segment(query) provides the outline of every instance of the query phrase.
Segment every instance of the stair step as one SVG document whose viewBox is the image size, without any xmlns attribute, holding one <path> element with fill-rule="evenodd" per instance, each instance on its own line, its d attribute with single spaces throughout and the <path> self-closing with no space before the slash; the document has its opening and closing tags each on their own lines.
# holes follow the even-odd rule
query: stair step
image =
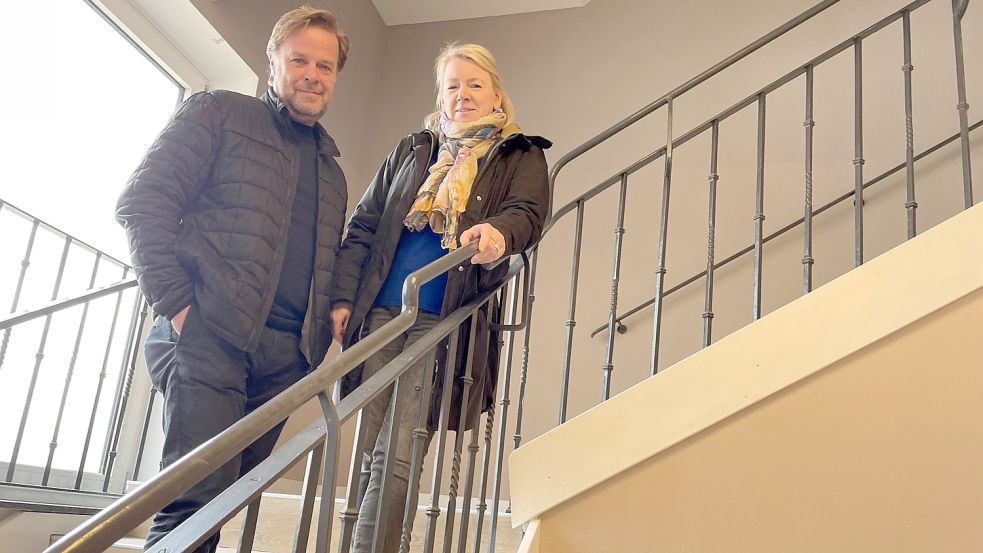
<svg viewBox="0 0 983 553">
<path fill-rule="evenodd" d="M 144 540 L 143 538 L 124 538 L 119 540 L 110 548 L 106 549 L 104 553 L 130 553 L 134 551 L 142 551 Z M 220 546 L 215 553 L 236 553 L 236 548 Z M 62 537 L 62 534 L 51 535 L 51 543 L 53 543 Z M 271 553 L 264 550 L 253 549 L 251 553 Z"/>
<path fill-rule="evenodd" d="M 253 553 L 289 553 L 293 551 L 293 543 L 299 509 L 299 499 L 296 495 L 264 494 L 261 505 Z M 500 512 L 494 553 L 513 553 L 518 550 L 523 531 L 511 528 L 511 516 Z M 223 529 L 218 553 L 235 553 L 242 519 L 241 513 L 226 523 Z M 142 550 L 147 526 L 134 530 L 133 537 L 124 538 L 105 551 L 109 553 L 129 553 Z M 422 505 L 417 512 L 410 548 L 411 553 L 423 551 L 423 541 L 428 519 Z M 337 500 L 332 518 L 331 551 L 336 552 L 340 526 L 337 514 L 344 505 Z M 442 544 L 446 519 L 446 510 L 442 510 L 435 535 L 437 544 Z M 477 513 L 472 512 L 469 519 L 468 546 L 466 550 L 471 550 Z M 488 517 L 486 517 L 482 534 L 482 549 L 484 552 L 488 534 Z M 458 536 L 461 513 L 456 512 L 454 536 Z M 309 541 L 308 552 L 314 549 L 315 537 L 312 533 Z M 63 534 L 53 534 L 51 538 L 51 543 L 61 538 Z M 318 511 L 316 503 L 312 519 L 316 521 Z"/>
</svg>

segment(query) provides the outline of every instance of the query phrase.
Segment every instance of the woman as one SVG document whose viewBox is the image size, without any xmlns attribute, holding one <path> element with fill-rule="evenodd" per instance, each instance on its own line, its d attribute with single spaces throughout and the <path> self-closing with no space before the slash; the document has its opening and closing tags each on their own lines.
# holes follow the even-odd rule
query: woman
<svg viewBox="0 0 983 553">
<path fill-rule="evenodd" d="M 343 379 L 343 395 L 376 372 L 448 314 L 506 275 L 507 263 L 482 268 L 508 255 L 520 253 L 537 241 L 549 211 L 547 165 L 543 151 L 552 144 L 542 137 L 525 135 L 513 122 L 514 108 L 502 85 L 494 57 L 486 48 L 475 44 L 447 45 L 435 61 L 436 111 L 425 118 L 425 130 L 405 137 L 387 157 L 353 214 L 338 259 L 332 296 L 334 336 L 347 347 L 363 335 L 375 331 L 400 312 L 402 283 L 407 275 L 461 245 L 477 240 L 477 253 L 466 263 L 422 287 L 419 317 L 413 327 Z M 390 406 L 391 388 L 363 409 L 362 422 L 366 437 L 363 466 L 363 498 L 353 538 L 353 552 L 370 551 L 389 432 L 386 415 Z M 412 446 L 412 430 L 416 425 L 420 390 L 408 389 L 395 407 L 395 423 L 399 425 L 398 443 L 392 445 L 394 479 L 387 481 L 382 515 L 386 525 L 378 551 L 398 551 Z M 489 328 L 489 311 L 486 306 L 475 315 L 476 333 L 473 351 L 467 351 L 468 328 L 461 332 L 455 374 L 461 377 L 466 360 L 471 356 L 473 382 L 467 402 L 466 431 L 493 401 L 500 347 Z M 432 436 L 447 350 L 438 346 L 429 429 Z M 404 382 L 420 382 L 427 368 L 422 361 L 404 373 Z M 451 405 L 460 406 L 461 383 L 456 379 Z M 452 412 L 450 429 L 457 430 L 458 413 Z"/>
</svg>

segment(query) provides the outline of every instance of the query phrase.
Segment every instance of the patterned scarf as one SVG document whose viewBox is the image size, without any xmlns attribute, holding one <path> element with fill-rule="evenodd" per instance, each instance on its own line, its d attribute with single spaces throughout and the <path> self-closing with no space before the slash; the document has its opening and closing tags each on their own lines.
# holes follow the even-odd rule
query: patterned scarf
<svg viewBox="0 0 983 553">
<path fill-rule="evenodd" d="M 437 161 L 429 168 L 429 174 L 420 188 L 415 201 L 404 221 L 404 225 L 413 231 L 420 231 L 429 223 L 434 232 L 442 235 L 441 244 L 444 249 L 456 249 L 459 217 L 465 211 L 477 171 L 477 162 L 487 154 L 499 136 L 506 120 L 505 113 L 494 112 L 473 122 L 454 122 L 441 115 L 439 139 L 440 146 Z"/>
</svg>

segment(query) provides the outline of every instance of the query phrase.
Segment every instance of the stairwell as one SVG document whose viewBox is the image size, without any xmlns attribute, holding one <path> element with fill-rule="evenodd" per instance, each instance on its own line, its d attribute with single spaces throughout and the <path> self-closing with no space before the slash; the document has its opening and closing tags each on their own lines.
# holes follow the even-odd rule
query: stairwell
<svg viewBox="0 0 983 553">
<path fill-rule="evenodd" d="M 971 471 L 979 463 L 979 344 L 970 330 L 983 313 L 981 261 L 973 240 L 983 229 L 983 212 L 973 207 L 926 231 L 958 210 L 946 201 L 959 193 L 960 144 L 978 157 L 980 138 L 956 134 L 928 150 L 913 149 L 909 113 L 908 148 L 891 152 L 891 161 L 928 158 L 918 180 L 919 226 L 900 247 L 851 236 L 853 213 L 868 214 L 867 230 L 881 224 L 869 215 L 890 208 L 913 219 L 917 205 L 904 199 L 903 163 L 889 172 L 836 178 L 824 194 L 847 192 L 828 207 L 813 206 L 812 146 L 807 146 L 807 166 L 789 162 L 790 135 L 767 126 L 764 113 L 789 113 L 778 87 L 801 81 L 811 99 L 813 69 L 826 60 L 822 54 L 771 85 L 687 131 L 665 129 L 669 145 L 646 155 L 647 174 L 639 163 L 619 170 L 601 185 L 559 209 L 539 252 L 540 284 L 524 301 L 540 300 L 525 334 L 511 334 L 506 340 L 512 385 L 506 376 L 497 413 L 489 417 L 483 445 L 479 431 L 471 435 L 473 450 L 456 452 L 455 466 L 474 468 L 484 455 L 483 497 L 489 457 L 513 450 L 505 441 L 507 413 L 515 449 L 504 481 L 511 486 L 512 513 L 499 509 L 495 551 L 553 552 L 608 551 L 972 551 L 981 538 L 969 515 L 979 512 L 980 481 Z M 265 494 L 252 550 L 270 553 L 293 550 L 301 499 Z M 835 271 L 852 263 L 813 255 L 810 232 L 804 231 L 805 251 L 789 236 L 764 234 L 802 214 L 801 195 L 807 200 L 803 223 L 829 209 L 834 223 L 816 227 L 817 250 L 825 240 L 859 244 L 861 267 L 837 278 Z M 595 196 L 621 212 L 614 217 L 615 245 L 603 250 L 603 264 L 579 250 L 611 227 L 599 217 L 583 218 L 585 204 Z M 550 410 L 561 394 L 560 425 L 530 442 L 523 442 L 522 409 Z M 569 292 L 556 276 L 573 261 L 582 292 L 610 286 L 611 297 L 581 304 L 579 320 L 591 319 L 576 331 L 577 279 Z M 718 137 L 723 161 L 728 118 L 742 110 L 756 116 L 729 140 L 747 145 L 736 163 L 717 163 Z M 637 300 L 655 284 L 657 317 L 647 324 L 618 304 L 618 294 Z M 710 203 L 675 221 L 667 251 L 670 182 L 674 182 L 673 206 L 683 198 Z M 828 122 L 795 99 L 795 140 Z M 731 315 L 733 305 L 721 301 L 741 270 L 741 313 L 755 311 L 749 322 Z M 766 251 L 808 274 L 777 284 L 776 262 L 759 260 Z M 675 173 L 671 173 L 673 150 L 691 141 L 708 146 L 710 161 L 677 152 Z M 222 546 L 233 551 L 240 538 L 242 512 L 225 525 Z M 422 494 L 410 551 L 420 551 L 428 500 Z M 889 17 L 882 27 L 898 27 L 922 6 L 944 4 L 922 0 Z M 0 532 L 15 531 L 28 515 L 0 511 Z M 742 233 L 723 231 L 725 221 L 738 219 L 728 201 L 747 209 Z M 769 194 L 797 198 L 764 215 L 765 182 Z M 47 542 L 70 530 L 77 521 L 60 517 Z M 116 545 L 122 551 L 139 547 L 142 528 Z M 678 330 L 701 319 L 703 340 Z M 554 296 L 572 297 L 565 324 Z M 672 112 L 677 90 L 653 109 Z M 331 552 L 345 528 L 333 519 Z M 652 335 L 664 348 L 646 359 Z M 868 154 L 883 137 L 868 130 Z M 765 127 L 768 133 L 769 170 L 764 178 Z M 151 409 L 130 427 L 151 425 Z M 642 255 L 629 250 L 632 239 L 644 241 Z M 703 193 L 682 186 L 697 176 Z M 890 192 L 862 191 L 881 181 Z M 545 429 L 527 424 L 525 434 L 535 436 Z M 855 56 L 860 39 L 841 50 Z M 594 340 L 591 324 L 607 320 Z M 763 281 L 783 291 L 761 293 Z M 564 333 L 543 334 L 547 322 Z M 816 176 L 825 171 L 817 148 Z M 614 255 L 614 274 L 608 279 L 609 255 Z M 850 171 L 864 165 L 862 150 Z M 502 441 L 492 448 L 492 426 Z M 334 513 L 344 513 L 345 504 L 338 499 Z M 646 379 L 650 367 L 660 374 Z"/>
</svg>

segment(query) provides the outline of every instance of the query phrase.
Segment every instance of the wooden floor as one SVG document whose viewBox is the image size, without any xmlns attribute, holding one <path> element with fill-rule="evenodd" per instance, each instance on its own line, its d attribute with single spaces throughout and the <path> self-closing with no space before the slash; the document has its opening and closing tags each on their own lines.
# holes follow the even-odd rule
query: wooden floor
<svg viewBox="0 0 983 553">
<path fill-rule="evenodd" d="M 299 510 L 299 501 L 293 497 L 264 496 L 261 502 L 260 514 L 253 549 L 253 553 L 292 553 L 293 544 Z M 508 515 L 499 515 L 495 553 L 516 553 L 522 537 L 521 529 L 512 530 L 511 520 Z M 422 553 L 427 520 L 424 510 L 420 509 L 417 513 L 410 549 L 410 553 Z M 241 514 L 228 523 L 223 530 L 220 545 L 233 551 L 238 544 Z M 339 533 L 338 509 L 341 505 L 336 505 L 333 517 L 330 552 L 337 553 Z M 442 551 L 444 542 L 444 529 L 446 522 L 446 512 L 442 512 L 438 520 L 435 551 Z M 473 544 L 476 513 L 470 513 L 467 544 L 463 551 L 471 553 L 475 550 Z M 488 528 L 491 516 L 486 514 L 482 532 L 481 551 L 487 553 Z M 457 512 L 455 518 L 454 541 L 452 551 L 458 551 L 459 545 L 457 541 L 461 513 Z M 315 538 L 312 534 L 309 540 L 308 551 L 313 551 Z M 315 521 L 317 516 L 317 508 L 315 504 Z"/>
</svg>

